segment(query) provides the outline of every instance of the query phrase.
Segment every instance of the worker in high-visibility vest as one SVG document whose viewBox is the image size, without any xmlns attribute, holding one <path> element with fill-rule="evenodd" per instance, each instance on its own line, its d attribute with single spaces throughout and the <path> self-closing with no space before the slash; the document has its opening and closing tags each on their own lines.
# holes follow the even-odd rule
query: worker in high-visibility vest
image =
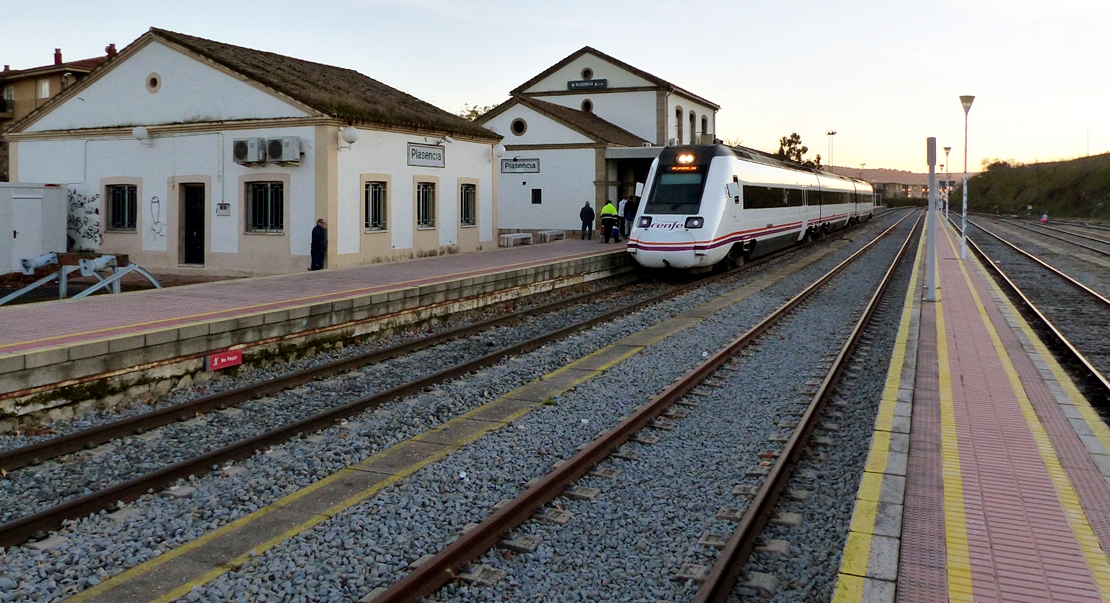
<svg viewBox="0 0 1110 603">
<path fill-rule="evenodd" d="M 616 229 L 618 213 L 617 209 L 610 199 L 601 211 L 602 227 L 604 235 L 603 242 L 608 244 L 610 237 L 613 237 L 617 243 L 621 240 L 619 230 Z"/>
</svg>

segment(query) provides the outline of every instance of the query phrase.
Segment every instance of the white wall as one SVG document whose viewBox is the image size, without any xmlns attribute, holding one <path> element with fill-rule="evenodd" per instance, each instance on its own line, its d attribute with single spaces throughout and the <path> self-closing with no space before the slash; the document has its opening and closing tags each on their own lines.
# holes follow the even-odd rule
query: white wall
<svg viewBox="0 0 1110 603">
<path fill-rule="evenodd" d="M 683 111 L 682 123 L 683 127 L 683 138 L 680 144 L 689 144 L 690 139 L 689 122 L 689 114 L 692 109 L 696 114 L 697 133 L 701 134 L 701 117 L 705 116 L 708 121 L 708 134 L 715 134 L 715 114 L 711 107 L 693 101 L 683 96 L 672 93 L 667 97 L 667 139 L 677 137 L 677 125 L 675 119 L 675 107 L 681 107 Z"/>
<path fill-rule="evenodd" d="M 608 88 L 654 86 L 655 84 L 607 61 L 588 53 L 579 57 L 527 89 L 526 93 L 554 91 L 567 91 L 567 81 L 573 81 L 582 80 L 582 70 L 586 68 L 592 69 L 594 73 L 592 79 L 606 79 Z"/>
<path fill-rule="evenodd" d="M 564 144 L 595 144 L 593 140 L 548 117 L 520 104 L 516 104 L 481 125 L 505 137 L 501 144 L 507 145 Z M 518 118 L 523 119 L 527 125 L 527 129 L 524 134 L 518 136 L 511 131 L 511 123 Z"/>
<path fill-rule="evenodd" d="M 84 128 L 287 117 L 302 117 L 309 114 L 270 94 L 154 40 L 125 60 L 120 61 L 89 87 L 52 110 L 25 130 L 30 132 Z M 147 90 L 147 79 L 153 72 L 158 74 L 161 83 L 156 94 Z"/>
<path fill-rule="evenodd" d="M 245 226 L 245 208 L 239 203 L 239 176 L 254 173 L 287 173 L 290 177 L 290 215 L 286 217 L 291 255 L 307 255 L 314 218 L 315 189 L 314 127 L 297 127 L 170 135 L 154 138 L 150 147 L 130 138 L 28 140 L 17 143 L 18 174 L 21 180 L 64 184 L 70 189 L 90 197 L 101 194 L 101 179 L 119 177 L 142 178 L 142 190 L 139 212 L 143 251 L 167 251 L 167 233 L 178 228 L 177 216 L 169 215 L 169 178 L 176 176 L 209 176 L 212 183 L 211 198 L 206 200 L 210 207 L 219 202 L 231 203 L 231 216 L 217 216 L 212 212 L 210 248 L 212 252 L 237 253 L 239 236 Z M 238 165 L 232 159 L 233 139 L 253 137 L 274 138 L 299 135 L 304 153 L 300 166 L 280 166 L 270 163 L 257 167 Z M 100 216 L 105 216 L 102 198 Z"/>
<path fill-rule="evenodd" d="M 588 99 L 593 103 L 593 113 L 599 117 L 631 132 L 650 142 L 656 142 L 656 91 L 640 91 L 636 92 L 583 93 L 571 95 L 538 96 L 535 98 L 575 109 L 581 109 L 582 101 Z"/>
<path fill-rule="evenodd" d="M 541 172 L 529 174 L 499 174 L 499 228 L 504 229 L 558 229 L 577 230 L 582 226 L 577 214 L 587 200 L 594 207 L 595 197 L 594 175 L 596 153 L 595 149 L 556 149 L 541 150 L 510 151 L 505 157 L 539 158 Z M 531 192 L 534 187 L 542 190 L 542 204 L 536 205 L 531 203 Z"/>
<path fill-rule="evenodd" d="M 338 254 L 359 253 L 364 226 L 361 211 L 363 196 L 360 174 L 378 173 L 391 175 L 392 190 L 389 194 L 390 201 L 391 244 L 394 249 L 406 249 L 414 247 L 414 176 L 425 175 L 439 178 L 437 197 L 438 206 L 436 219 L 440 245 L 453 245 L 459 243 L 458 178 L 473 178 L 478 180 L 478 225 L 480 241 L 493 241 L 494 230 L 491 144 L 456 140 L 452 143 L 445 143 L 445 168 L 407 166 L 408 143 L 435 144 L 436 139 L 420 136 L 359 129 L 359 139 L 349 148 L 343 142 L 338 153 Z"/>
</svg>

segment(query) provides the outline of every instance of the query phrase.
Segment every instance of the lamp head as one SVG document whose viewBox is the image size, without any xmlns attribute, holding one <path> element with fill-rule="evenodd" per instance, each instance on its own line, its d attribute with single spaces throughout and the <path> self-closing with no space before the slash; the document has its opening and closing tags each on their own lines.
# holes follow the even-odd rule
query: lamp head
<svg viewBox="0 0 1110 603">
<path fill-rule="evenodd" d="M 150 137 L 149 133 L 146 127 L 142 126 L 136 126 L 132 131 L 132 137 L 137 140 L 148 140 Z"/>
<path fill-rule="evenodd" d="M 350 145 L 354 143 L 358 140 L 359 136 L 357 129 L 353 126 L 349 125 L 341 131 L 341 137 L 343 141 Z"/>
<path fill-rule="evenodd" d="M 971 95 L 961 95 L 960 98 L 961 104 L 966 114 L 968 113 L 975 98 L 975 96 Z"/>
<path fill-rule="evenodd" d="M 505 155 L 506 149 L 503 144 L 497 144 L 492 147 L 492 154 L 495 158 L 499 158 Z"/>
</svg>

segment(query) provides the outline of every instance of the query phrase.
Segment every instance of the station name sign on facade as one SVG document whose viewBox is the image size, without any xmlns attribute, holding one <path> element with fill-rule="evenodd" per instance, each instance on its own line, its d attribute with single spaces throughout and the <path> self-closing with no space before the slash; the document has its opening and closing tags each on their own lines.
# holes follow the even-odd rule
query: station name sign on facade
<svg viewBox="0 0 1110 603">
<path fill-rule="evenodd" d="M 515 174 L 524 173 L 540 173 L 540 161 L 537 157 L 532 159 L 501 159 L 501 173 Z"/>
<path fill-rule="evenodd" d="M 567 81 L 567 90 L 579 90 L 602 89 L 607 89 L 607 79 L 593 79 L 591 80 L 587 80 Z"/>
<path fill-rule="evenodd" d="M 445 148 L 441 146 L 425 145 L 409 143 L 407 153 L 407 165 L 412 166 L 430 167 L 445 168 Z"/>
</svg>

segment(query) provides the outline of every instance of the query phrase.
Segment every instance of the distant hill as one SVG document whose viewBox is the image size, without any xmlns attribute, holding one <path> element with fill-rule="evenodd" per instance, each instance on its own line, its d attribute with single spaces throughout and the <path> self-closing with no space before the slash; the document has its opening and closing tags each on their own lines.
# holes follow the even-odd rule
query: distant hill
<svg viewBox="0 0 1110 603">
<path fill-rule="evenodd" d="M 1057 217 L 1092 218 L 1110 221 L 1110 152 L 1074 160 L 1024 165 L 1001 161 L 991 164 L 980 174 L 969 181 L 969 210 L 978 212 L 1038 215 L 1044 213 Z M 959 199 L 962 193 L 958 184 L 951 198 Z"/>
</svg>

